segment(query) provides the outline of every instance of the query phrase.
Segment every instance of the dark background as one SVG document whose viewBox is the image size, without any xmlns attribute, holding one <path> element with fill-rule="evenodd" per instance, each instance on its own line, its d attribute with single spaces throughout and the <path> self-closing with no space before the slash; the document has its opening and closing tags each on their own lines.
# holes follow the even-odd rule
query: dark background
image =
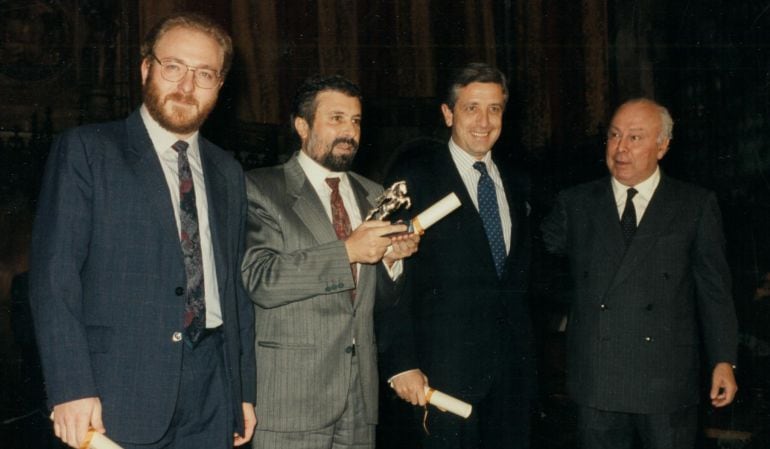
<svg viewBox="0 0 770 449">
<path fill-rule="evenodd" d="M 770 372 L 770 285 L 761 285 L 770 268 L 770 157 L 764 141 L 770 130 L 770 1 L 750 0 L 572 0 L 357 0 L 235 0 L 216 2 L 201 0 L 0 0 L 0 386 L 0 446 L 45 448 L 46 418 L 37 409 L 40 399 L 35 357 L 29 346 L 23 277 L 17 277 L 13 296 L 11 279 L 27 270 L 27 249 L 40 173 L 53 135 L 78 124 L 124 117 L 140 103 L 138 42 L 150 25 L 167 13 L 188 9 L 212 15 L 234 34 L 236 61 L 204 134 L 236 156 L 247 169 L 281 162 L 298 148 L 287 127 L 289 102 L 298 83 L 313 72 L 339 72 L 359 82 L 365 95 L 362 146 L 355 164 L 358 171 L 379 181 L 401 146 L 420 136 L 447 137 L 438 108 L 446 79 L 453 68 L 474 60 L 494 63 L 509 76 L 511 92 L 503 134 L 494 151 L 533 174 L 533 225 L 537 225 L 559 189 L 605 174 L 603 142 L 604 129 L 613 109 L 625 99 L 647 95 L 668 106 L 675 121 L 674 139 L 662 167 L 668 174 L 712 188 L 720 199 L 741 329 L 740 390 L 735 406 L 716 412 L 704 405 L 701 448 L 767 448 L 770 414 L 767 397 Z M 539 335 L 541 402 L 535 430 L 536 448 L 573 448 L 574 416 L 563 392 L 563 337 L 557 325 L 567 305 L 561 266 L 536 254 L 532 306 Z"/>
</svg>

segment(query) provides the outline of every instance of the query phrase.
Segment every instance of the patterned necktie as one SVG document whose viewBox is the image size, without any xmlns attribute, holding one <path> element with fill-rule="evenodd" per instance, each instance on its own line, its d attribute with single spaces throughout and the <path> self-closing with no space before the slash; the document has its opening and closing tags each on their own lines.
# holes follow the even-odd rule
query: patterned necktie
<svg viewBox="0 0 770 449">
<path fill-rule="evenodd" d="M 629 188 L 627 191 L 627 198 L 624 210 L 621 216 L 620 223 L 622 232 L 626 246 L 628 247 L 635 233 L 637 226 L 637 221 L 635 207 L 632 200 L 638 191 L 633 188 Z"/>
<path fill-rule="evenodd" d="M 480 174 L 480 178 L 478 184 L 478 203 L 480 216 L 481 216 L 490 247 L 498 277 L 502 277 L 506 255 L 505 241 L 503 235 L 499 209 L 497 201 L 496 189 L 493 181 L 488 174 L 486 166 L 484 162 L 477 161 L 472 165 Z"/>
<path fill-rule="evenodd" d="M 340 177 L 334 177 L 324 179 L 331 189 L 330 204 L 331 202 L 332 221 L 335 232 L 339 240 L 346 240 L 352 232 L 350 220 L 339 191 Z M 357 271 L 356 263 L 351 263 L 351 269 L 354 281 L 356 281 Z M 351 297 L 355 299 L 355 289 L 351 293 Z"/>
<path fill-rule="evenodd" d="M 191 170 L 187 154 L 188 144 L 180 140 L 171 146 L 178 154 L 179 199 L 180 238 L 184 261 L 187 282 L 186 287 L 186 298 L 184 316 L 184 326 L 189 341 L 194 347 L 205 327 L 205 306 L 202 258 L 195 193 Z"/>
</svg>

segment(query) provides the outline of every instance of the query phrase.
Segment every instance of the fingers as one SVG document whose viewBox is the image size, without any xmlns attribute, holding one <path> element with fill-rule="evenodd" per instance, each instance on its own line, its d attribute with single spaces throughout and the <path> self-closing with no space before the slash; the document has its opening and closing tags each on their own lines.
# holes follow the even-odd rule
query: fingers
<svg viewBox="0 0 770 449">
<path fill-rule="evenodd" d="M 251 403 L 242 403 L 244 418 L 244 435 L 242 436 L 237 433 L 234 433 L 234 446 L 240 446 L 250 441 L 253 435 L 254 429 L 257 423 L 254 407 Z"/>
<path fill-rule="evenodd" d="M 726 363 L 720 363 L 715 366 L 712 377 L 712 384 L 710 392 L 710 396 L 711 402 L 714 407 L 723 407 L 730 404 L 734 399 L 738 389 L 733 370 L 731 365 Z"/>
<path fill-rule="evenodd" d="M 53 412 L 54 426 L 54 432 L 62 441 L 71 447 L 78 448 L 86 438 L 88 432 L 91 428 L 104 434 L 105 429 L 102 423 L 101 412 L 101 405 L 99 399 L 94 397 L 90 397 L 67 402 L 56 405 Z"/>
<path fill-rule="evenodd" d="M 390 384 L 400 398 L 414 405 L 424 406 L 426 403 L 424 390 L 427 383 L 427 377 L 419 370 L 413 370 L 401 374 L 394 378 Z"/>
<path fill-rule="evenodd" d="M 345 246 L 351 263 L 376 263 L 380 261 L 388 248 L 391 244 L 391 239 L 385 235 L 395 232 L 401 232 L 406 230 L 406 226 L 402 224 L 391 225 L 387 222 L 381 221 L 369 221 L 364 223 L 353 231 L 345 242 Z"/>
</svg>

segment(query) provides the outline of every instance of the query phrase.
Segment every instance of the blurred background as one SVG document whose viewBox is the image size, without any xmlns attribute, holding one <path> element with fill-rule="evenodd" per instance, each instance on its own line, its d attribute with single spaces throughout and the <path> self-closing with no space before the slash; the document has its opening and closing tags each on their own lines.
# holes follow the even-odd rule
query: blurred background
<svg viewBox="0 0 770 449">
<path fill-rule="evenodd" d="M 623 99 L 650 96 L 669 108 L 676 124 L 671 149 L 661 165 L 668 174 L 714 189 L 720 199 L 734 283 L 734 296 L 741 327 L 738 399 L 734 405 L 718 412 L 703 406 L 700 448 L 770 448 L 770 155 L 766 144 L 770 131 L 770 0 L 579 0 L 227 0 L 0 0 L 0 389 L 0 445 L 5 448 L 54 448 L 42 404 L 43 393 L 26 298 L 27 251 L 41 171 L 53 136 L 64 129 L 85 123 L 123 118 L 141 103 L 139 41 L 150 26 L 167 13 L 190 10 L 209 14 L 233 34 L 237 58 L 203 134 L 233 154 L 246 169 L 280 163 L 299 148 L 288 127 L 289 105 L 295 89 L 306 76 L 319 72 L 343 74 L 361 84 L 365 98 L 362 143 L 355 165 L 359 172 L 379 181 L 400 149 L 419 137 L 449 138 L 438 111 L 448 74 L 471 60 L 493 63 L 510 77 L 510 94 L 503 134 L 494 151 L 533 175 L 533 224 L 537 227 L 559 189 L 605 174 L 603 136 L 612 111 Z M 532 306 L 539 339 L 541 396 L 534 434 L 536 448 L 573 448 L 574 414 L 564 392 L 563 318 L 569 293 L 561 262 L 543 258 L 536 251 Z"/>
</svg>

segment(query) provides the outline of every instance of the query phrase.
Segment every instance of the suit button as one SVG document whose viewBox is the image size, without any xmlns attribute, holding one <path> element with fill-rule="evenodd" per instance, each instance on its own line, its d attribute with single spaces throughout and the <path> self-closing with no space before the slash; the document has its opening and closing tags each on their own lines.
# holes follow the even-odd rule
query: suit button
<svg viewBox="0 0 770 449">
<path fill-rule="evenodd" d="M 652 304 L 648 304 L 645 308 L 645 310 L 650 311 L 654 310 L 653 309 L 653 305 Z"/>
<path fill-rule="evenodd" d="M 181 332 L 174 332 L 172 336 L 172 341 L 175 342 L 179 342 L 181 341 L 183 337 Z"/>
<path fill-rule="evenodd" d="M 185 290 L 183 287 L 177 287 L 175 290 L 175 294 L 178 296 L 182 296 L 184 294 Z"/>
<path fill-rule="evenodd" d="M 349 354 L 353 352 L 353 346 L 351 346 L 353 345 L 349 346 L 345 348 L 345 352 Z"/>
<path fill-rule="evenodd" d="M 669 278 L 669 274 L 667 273 L 663 273 L 662 277 L 663 277 L 664 280 L 668 280 Z"/>
<path fill-rule="evenodd" d="M 583 278 L 588 278 L 588 274 L 590 274 L 586 271 L 584 271 L 583 274 Z"/>
<path fill-rule="evenodd" d="M 601 304 L 600 307 L 601 310 L 606 310 L 607 308 L 605 304 Z"/>
<path fill-rule="evenodd" d="M 649 337 L 645 337 L 644 340 L 647 342 L 652 342 L 653 340 L 653 338 L 648 336 Z"/>
</svg>

